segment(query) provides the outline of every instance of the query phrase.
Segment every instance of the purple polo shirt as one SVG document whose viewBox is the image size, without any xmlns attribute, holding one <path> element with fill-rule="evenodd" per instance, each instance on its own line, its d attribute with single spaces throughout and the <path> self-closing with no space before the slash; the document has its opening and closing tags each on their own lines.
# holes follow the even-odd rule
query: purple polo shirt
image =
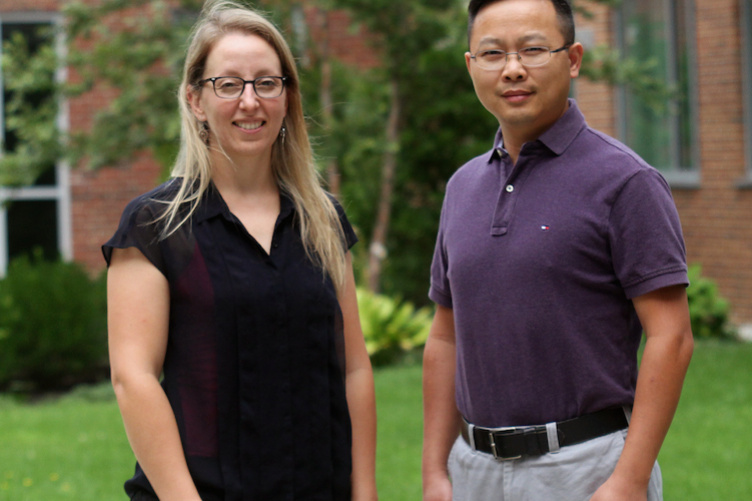
<svg viewBox="0 0 752 501">
<path fill-rule="evenodd" d="M 454 310 L 457 348 L 456 397 L 459 410 L 469 422 L 488 427 L 539 424 L 567 419 L 605 408 L 633 403 L 637 372 L 637 355 L 642 329 L 630 299 L 663 287 L 688 283 L 684 243 L 678 216 L 669 188 L 662 176 L 622 143 L 588 127 L 573 99 L 567 112 L 537 140 L 523 145 L 516 166 L 502 149 L 500 132 L 493 150 L 468 162 L 453 175 L 447 186 L 431 273 L 430 299 Z"/>
</svg>

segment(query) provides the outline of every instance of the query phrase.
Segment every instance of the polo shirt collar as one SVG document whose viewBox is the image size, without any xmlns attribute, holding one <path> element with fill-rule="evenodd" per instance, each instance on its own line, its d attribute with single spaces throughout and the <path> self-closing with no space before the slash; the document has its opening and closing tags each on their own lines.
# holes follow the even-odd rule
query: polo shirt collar
<svg viewBox="0 0 752 501">
<path fill-rule="evenodd" d="M 577 106 L 576 101 L 570 98 L 568 101 L 569 107 L 561 117 L 546 131 L 537 139 L 557 156 L 563 154 L 577 136 L 586 126 L 585 118 Z M 501 128 L 499 128 L 495 137 L 492 150 L 488 154 L 487 163 L 492 162 L 496 157 L 500 155 L 503 148 L 503 138 Z"/>
<path fill-rule="evenodd" d="M 572 99 L 569 99 L 569 107 L 554 125 L 542 134 L 538 140 L 542 143 L 558 156 L 565 152 L 566 150 L 579 134 L 586 126 L 585 118 L 577 106 L 576 102 Z"/>
</svg>

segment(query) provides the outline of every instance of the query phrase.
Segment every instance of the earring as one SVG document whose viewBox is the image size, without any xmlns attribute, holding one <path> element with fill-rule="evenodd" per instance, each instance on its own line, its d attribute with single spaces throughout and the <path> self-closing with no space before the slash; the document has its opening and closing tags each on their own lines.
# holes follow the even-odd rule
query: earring
<svg viewBox="0 0 752 501">
<path fill-rule="evenodd" d="M 279 137 L 281 141 L 282 144 L 284 144 L 286 137 L 287 131 L 285 125 L 283 125 L 280 130 Z"/>
<path fill-rule="evenodd" d="M 208 122 L 205 121 L 201 123 L 201 129 L 199 132 L 199 136 L 204 143 L 208 146 L 209 144 L 209 129 Z"/>
</svg>

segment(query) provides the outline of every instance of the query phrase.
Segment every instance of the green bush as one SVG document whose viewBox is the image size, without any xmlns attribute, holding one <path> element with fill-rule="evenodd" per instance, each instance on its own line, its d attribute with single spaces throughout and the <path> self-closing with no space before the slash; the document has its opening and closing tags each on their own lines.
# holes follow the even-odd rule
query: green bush
<svg viewBox="0 0 752 501">
<path fill-rule="evenodd" d="M 427 339 L 432 319 L 432 310 L 427 307 L 416 309 L 412 303 L 404 302 L 397 298 L 372 293 L 364 289 L 358 289 L 357 293 L 360 318 L 368 352 L 374 365 L 384 365 L 395 362 L 401 357 L 412 351 L 423 347 Z"/>
<path fill-rule="evenodd" d="M 38 254 L 33 258 L 22 257 L 10 262 L 5 279 L 0 280 L 0 389 L 14 389 L 34 391 L 65 389 L 77 383 L 97 380 L 107 376 L 106 295 L 104 275 L 92 280 L 80 265 L 73 263 L 44 261 Z"/>
<path fill-rule="evenodd" d="M 729 302 L 721 297 L 715 282 L 707 278 L 701 276 L 701 265 L 691 265 L 689 269 L 689 275 L 690 285 L 687 290 L 690 313 L 691 325 L 694 337 L 703 338 L 736 339 L 736 333 L 729 321 Z"/>
</svg>

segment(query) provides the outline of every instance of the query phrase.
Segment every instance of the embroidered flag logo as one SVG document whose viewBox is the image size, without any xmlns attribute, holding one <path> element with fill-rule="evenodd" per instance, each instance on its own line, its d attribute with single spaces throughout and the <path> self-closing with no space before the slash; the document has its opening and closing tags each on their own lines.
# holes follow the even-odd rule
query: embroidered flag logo
<svg viewBox="0 0 752 501">
<path fill-rule="evenodd" d="M 550 230 L 550 226 L 548 225 L 541 225 L 540 228 L 543 231 L 548 231 Z"/>
</svg>

